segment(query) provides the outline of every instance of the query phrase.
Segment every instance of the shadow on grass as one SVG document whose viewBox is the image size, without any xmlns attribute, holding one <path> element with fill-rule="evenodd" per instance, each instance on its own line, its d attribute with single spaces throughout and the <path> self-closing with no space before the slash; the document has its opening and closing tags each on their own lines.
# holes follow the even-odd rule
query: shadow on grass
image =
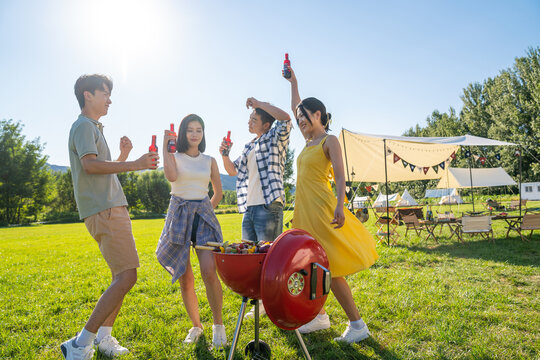
<svg viewBox="0 0 540 360">
<path fill-rule="evenodd" d="M 441 244 L 434 247 L 426 247 L 419 244 L 411 245 L 398 245 L 398 247 L 402 247 L 412 251 L 419 251 L 431 254 L 436 254 L 447 255 L 458 258 L 477 259 L 488 260 L 522 266 L 540 266 L 540 236 L 534 235 L 531 241 L 523 242 L 520 237 L 500 238 L 496 238 L 494 243 L 487 240 L 478 240 L 478 236 L 477 238 L 465 236 L 464 243 Z"/>
<path fill-rule="evenodd" d="M 342 342 L 336 342 L 333 339 L 342 335 L 332 328 L 331 329 L 319 331 L 314 333 L 302 335 L 303 340 L 310 355 L 313 359 L 360 359 L 358 360 L 378 358 L 388 360 L 397 360 L 401 359 L 397 354 L 381 345 L 373 336 L 357 344 L 349 344 Z M 287 340 L 291 347 L 296 348 L 297 359 L 305 359 L 303 351 L 294 331 L 284 331 Z"/>
</svg>

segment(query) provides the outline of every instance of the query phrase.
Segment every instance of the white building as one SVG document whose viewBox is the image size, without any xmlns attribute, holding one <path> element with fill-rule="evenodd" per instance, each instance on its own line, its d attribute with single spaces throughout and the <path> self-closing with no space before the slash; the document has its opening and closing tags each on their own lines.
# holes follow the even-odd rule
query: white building
<svg viewBox="0 0 540 360">
<path fill-rule="evenodd" d="M 532 182 L 528 183 L 522 183 L 521 186 L 521 197 L 522 199 L 531 200 L 540 200 L 540 182 Z"/>
</svg>

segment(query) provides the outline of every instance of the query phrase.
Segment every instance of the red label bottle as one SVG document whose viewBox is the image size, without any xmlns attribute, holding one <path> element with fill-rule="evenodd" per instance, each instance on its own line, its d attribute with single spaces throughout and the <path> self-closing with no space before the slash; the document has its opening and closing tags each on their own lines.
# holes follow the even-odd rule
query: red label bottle
<svg viewBox="0 0 540 360">
<path fill-rule="evenodd" d="M 152 143 L 149 148 L 149 152 L 158 152 L 158 148 L 156 142 L 156 135 L 152 135 Z"/>
<path fill-rule="evenodd" d="M 168 142 L 167 149 L 169 153 L 173 153 L 176 152 L 176 141 L 172 139 L 171 138 Z M 174 131 L 174 125 L 172 122 L 170 125 L 170 131 L 174 134 L 172 135 L 176 135 L 176 133 Z"/>
<path fill-rule="evenodd" d="M 290 59 L 289 61 L 288 53 L 285 53 L 285 59 L 283 65 L 283 73 L 284 77 L 288 79 L 291 77 L 291 73 L 288 67 L 290 67 Z"/>
<path fill-rule="evenodd" d="M 227 134 L 227 136 L 225 140 L 226 146 L 226 148 L 222 151 L 222 155 L 224 156 L 228 156 L 229 154 L 230 149 L 231 145 L 231 141 L 230 134 L 231 136 L 231 131 L 228 131 Z"/>
</svg>

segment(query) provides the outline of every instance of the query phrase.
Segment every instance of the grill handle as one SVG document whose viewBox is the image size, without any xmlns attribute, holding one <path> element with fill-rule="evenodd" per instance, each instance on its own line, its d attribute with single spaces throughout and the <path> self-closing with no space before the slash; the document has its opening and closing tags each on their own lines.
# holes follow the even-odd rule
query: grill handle
<svg viewBox="0 0 540 360">
<path fill-rule="evenodd" d="M 320 267 L 322 270 L 322 285 L 323 295 L 327 295 L 330 291 L 331 279 L 331 272 L 323 266 L 318 263 L 311 263 L 311 268 L 310 291 L 310 300 L 316 299 L 316 294 L 318 278 L 318 268 Z"/>
</svg>

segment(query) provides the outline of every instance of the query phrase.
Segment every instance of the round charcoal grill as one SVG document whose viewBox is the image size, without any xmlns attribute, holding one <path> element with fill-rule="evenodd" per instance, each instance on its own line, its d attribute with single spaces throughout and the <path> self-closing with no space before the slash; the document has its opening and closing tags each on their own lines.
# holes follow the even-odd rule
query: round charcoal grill
<svg viewBox="0 0 540 360">
<path fill-rule="evenodd" d="M 323 306 L 330 288 L 331 276 L 327 257 L 321 245 L 307 232 L 297 229 L 292 229 L 283 233 L 274 241 L 268 253 L 244 254 L 231 254 L 214 252 L 218 273 L 223 282 L 232 290 L 242 296 L 242 302 L 228 359 L 232 360 L 235 352 L 248 300 L 255 305 L 255 337 L 245 348 L 245 354 L 251 354 L 252 359 L 270 359 L 271 351 L 269 345 L 259 339 L 259 299 L 261 299 L 270 320 L 281 329 L 294 330 L 306 359 L 311 359 L 298 328 L 314 319 Z"/>
</svg>

